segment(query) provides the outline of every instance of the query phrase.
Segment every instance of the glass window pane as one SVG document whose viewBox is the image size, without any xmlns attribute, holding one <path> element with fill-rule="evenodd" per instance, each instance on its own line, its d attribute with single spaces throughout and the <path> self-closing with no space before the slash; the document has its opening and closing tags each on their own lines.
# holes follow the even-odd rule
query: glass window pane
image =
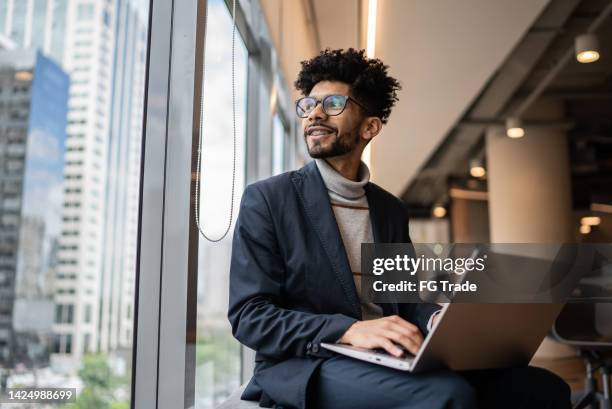
<svg viewBox="0 0 612 409">
<path fill-rule="evenodd" d="M 44 46 L 44 42 L 45 28 L 47 13 L 47 2 L 51 0 L 33 0 L 32 23 L 32 27 L 31 42 L 30 47 L 36 49 L 42 49 Z M 35 29 L 35 27 L 40 27 L 40 29 Z"/>
<path fill-rule="evenodd" d="M 202 164 L 201 173 L 200 215 L 201 227 L 208 236 L 219 239 L 228 226 L 231 202 L 232 168 L 232 87 L 231 66 L 232 18 L 223 0 L 211 0 L 208 5 L 209 9 L 205 49 L 205 67 Z M 240 385 L 240 345 L 232 336 L 227 317 L 227 302 L 231 238 L 231 232 L 221 241 L 213 244 L 201 237 L 199 243 L 198 279 L 198 295 L 195 404 L 197 408 L 213 408 Z M 239 209 L 240 193 L 244 187 L 244 160 L 247 74 L 247 50 L 240 36 L 236 31 L 235 62 L 237 149 L 234 216 Z"/>
<path fill-rule="evenodd" d="M 3 8 L 4 1 L 0 0 L 0 13 L 11 13 L 12 26 L 7 34 L 18 47 L 0 52 L 0 232 L 0 385 L 63 387 L 67 385 L 81 385 L 77 390 L 77 407 L 92 407 L 85 400 L 92 395 L 101 402 L 98 407 L 129 408 L 138 220 L 148 21 L 147 1 L 90 1 L 46 0 L 12 1 L 13 7 Z M 96 377 L 105 381 L 108 387 L 100 389 L 93 385 Z M 102 10 L 109 14 L 106 23 L 102 21 Z M 30 47 L 24 47 L 31 28 Z M 96 56 L 82 61 L 78 55 Z M 82 24 L 83 19 L 100 16 Z"/>
<path fill-rule="evenodd" d="M 273 160 L 272 173 L 275 175 L 284 172 L 286 169 L 286 163 L 287 137 L 284 125 L 279 115 L 275 114 L 273 118 L 273 124 L 272 128 L 273 138 Z"/>
<path fill-rule="evenodd" d="M 5 34 L 7 16 L 9 15 L 7 14 L 8 8 L 8 1 L 0 1 L 0 32 L 1 34 Z"/>
<path fill-rule="evenodd" d="M 93 18 L 95 11 L 94 5 L 92 4 L 79 4 L 78 6 L 78 10 L 77 15 L 79 20 L 81 21 L 86 20 L 90 20 Z"/>
<path fill-rule="evenodd" d="M 13 13 L 12 28 L 10 34 L 11 39 L 19 46 L 24 46 L 24 40 L 26 24 L 27 5 L 28 1 L 13 1 Z"/>
<path fill-rule="evenodd" d="M 50 55 L 57 61 L 63 61 L 64 57 L 65 39 L 68 5 L 68 0 L 55 0 L 53 6 L 52 12 L 51 35 L 51 46 Z"/>
</svg>

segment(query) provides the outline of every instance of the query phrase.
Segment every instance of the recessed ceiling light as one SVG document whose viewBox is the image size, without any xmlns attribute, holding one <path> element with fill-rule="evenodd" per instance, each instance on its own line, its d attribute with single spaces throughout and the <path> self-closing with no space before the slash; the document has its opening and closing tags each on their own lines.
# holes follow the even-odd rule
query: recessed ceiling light
<svg viewBox="0 0 612 409">
<path fill-rule="evenodd" d="M 481 160 L 475 159 L 470 162 L 470 174 L 472 177 L 479 178 L 484 177 L 486 174 L 486 170 Z"/>
<path fill-rule="evenodd" d="M 522 121 L 518 118 L 514 117 L 509 117 L 506 121 L 506 133 L 508 137 L 513 138 L 520 138 L 525 135 L 525 131 L 522 125 Z"/>
<path fill-rule="evenodd" d="M 585 34 L 577 36 L 575 40 L 575 44 L 576 58 L 578 62 L 583 63 L 591 63 L 599 60 L 600 56 L 600 51 L 598 37 L 594 34 Z"/>
<path fill-rule="evenodd" d="M 601 218 L 597 216 L 586 216 L 581 218 L 581 224 L 586 225 L 592 226 L 596 226 L 600 224 L 601 222 Z"/>
<path fill-rule="evenodd" d="M 441 218 L 445 217 L 447 212 L 445 207 L 442 205 L 438 204 L 433 207 L 432 214 L 435 218 Z"/>
</svg>

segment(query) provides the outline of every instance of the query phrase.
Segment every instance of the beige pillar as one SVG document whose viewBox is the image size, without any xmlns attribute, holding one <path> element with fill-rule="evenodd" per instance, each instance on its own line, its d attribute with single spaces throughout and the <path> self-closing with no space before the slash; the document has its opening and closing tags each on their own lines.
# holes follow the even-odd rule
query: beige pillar
<svg viewBox="0 0 612 409">
<path fill-rule="evenodd" d="M 496 128 L 487 133 L 487 153 L 489 196 L 489 217 L 492 243 L 560 243 L 573 241 L 573 229 L 570 174 L 566 132 L 558 129 L 528 129 L 524 138 L 514 139 L 506 137 L 504 129 Z"/>
<path fill-rule="evenodd" d="M 566 131 L 558 128 L 527 128 L 524 138 L 514 139 L 506 137 L 504 128 L 496 127 L 488 130 L 486 137 L 487 167 L 489 195 L 489 215 L 491 243 L 565 243 L 574 241 L 572 210 L 570 168 L 568 146 Z M 547 340 L 542 345 L 537 353 L 538 358 L 555 356 L 573 355 L 574 351 Z M 539 114 L 551 119 L 562 117 L 559 106 L 548 103 L 538 107 Z"/>
</svg>

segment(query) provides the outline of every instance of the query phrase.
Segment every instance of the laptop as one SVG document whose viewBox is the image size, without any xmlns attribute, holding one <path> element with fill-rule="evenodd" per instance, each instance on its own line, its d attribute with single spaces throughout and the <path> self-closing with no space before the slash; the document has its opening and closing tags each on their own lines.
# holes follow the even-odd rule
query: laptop
<svg viewBox="0 0 612 409">
<path fill-rule="evenodd" d="M 447 368 L 454 370 L 471 370 L 523 366 L 528 364 L 563 307 L 563 304 L 465 304 L 457 303 L 445 305 L 438 320 L 424 341 L 417 355 L 413 356 L 405 352 L 403 357 L 397 358 L 383 351 L 359 348 L 344 344 L 321 343 L 323 348 L 357 359 L 397 369 L 416 373 L 434 369 Z"/>
</svg>

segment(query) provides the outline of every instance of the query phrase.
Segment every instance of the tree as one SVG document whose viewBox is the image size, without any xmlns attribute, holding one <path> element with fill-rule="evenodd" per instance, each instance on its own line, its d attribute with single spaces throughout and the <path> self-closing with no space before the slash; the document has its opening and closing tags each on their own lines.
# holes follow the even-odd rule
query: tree
<svg viewBox="0 0 612 409">
<path fill-rule="evenodd" d="M 107 357 L 103 354 L 88 354 L 83 357 L 81 369 L 79 371 L 79 376 L 83 382 L 84 386 L 82 390 L 77 397 L 76 401 L 64 407 L 66 409 L 129 409 L 129 403 L 126 401 L 119 401 L 114 399 L 114 393 L 117 388 L 125 385 L 129 380 L 125 378 L 120 378 L 114 375 L 108 363 Z"/>
</svg>

